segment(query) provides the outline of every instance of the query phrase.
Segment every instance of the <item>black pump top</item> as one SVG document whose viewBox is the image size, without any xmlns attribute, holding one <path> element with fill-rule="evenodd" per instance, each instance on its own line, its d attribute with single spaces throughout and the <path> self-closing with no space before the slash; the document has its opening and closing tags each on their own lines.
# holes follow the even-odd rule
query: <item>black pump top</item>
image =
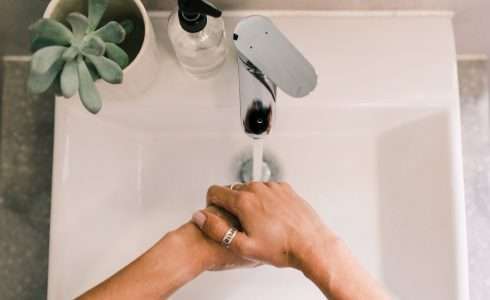
<svg viewBox="0 0 490 300">
<path fill-rule="evenodd" d="M 222 12 L 218 9 L 211 3 L 204 0 L 178 0 L 179 9 L 178 13 L 180 25 L 186 31 L 190 33 L 195 33 L 200 31 L 204 29 L 207 24 L 207 15 L 216 18 L 221 17 Z"/>
</svg>

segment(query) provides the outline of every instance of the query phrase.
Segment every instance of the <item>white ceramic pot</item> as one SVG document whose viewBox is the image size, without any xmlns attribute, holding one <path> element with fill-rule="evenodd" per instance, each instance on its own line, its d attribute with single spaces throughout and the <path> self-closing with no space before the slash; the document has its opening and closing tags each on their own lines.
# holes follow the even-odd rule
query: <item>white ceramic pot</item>
<svg viewBox="0 0 490 300">
<path fill-rule="evenodd" d="M 136 26 L 135 31 L 128 35 L 127 39 L 121 46 L 127 50 L 132 62 L 123 70 L 124 77 L 121 84 L 110 84 L 99 79 L 96 83 L 97 89 L 101 95 L 104 106 L 109 102 L 114 101 L 129 100 L 134 101 L 140 99 L 143 94 L 150 89 L 160 70 L 160 52 L 152 24 L 146 9 L 140 0 L 114 0 L 109 2 L 109 6 L 102 21 L 113 19 L 119 20 L 128 18 L 134 21 Z M 81 12 L 86 14 L 88 0 L 51 0 L 44 14 L 44 18 L 53 18 L 60 21 L 64 21 L 67 15 L 72 12 Z"/>
</svg>

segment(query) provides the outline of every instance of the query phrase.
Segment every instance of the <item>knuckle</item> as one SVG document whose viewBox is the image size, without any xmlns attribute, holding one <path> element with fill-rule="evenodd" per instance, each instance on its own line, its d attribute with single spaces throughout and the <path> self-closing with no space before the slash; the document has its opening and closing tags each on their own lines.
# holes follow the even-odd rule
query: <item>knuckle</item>
<svg viewBox="0 0 490 300">
<path fill-rule="evenodd" d="M 203 230 L 208 233 L 211 238 L 214 239 L 220 239 L 220 225 L 219 218 L 211 214 L 209 214 L 207 220 L 204 225 Z"/>
<path fill-rule="evenodd" d="M 201 229 L 204 234 L 212 239 L 215 239 L 214 228 L 215 227 L 208 222 L 206 222 L 202 227 Z"/>
<path fill-rule="evenodd" d="M 216 187 L 217 186 L 213 185 L 209 187 L 207 191 L 207 197 L 211 196 L 214 192 L 216 188 Z"/>
<path fill-rule="evenodd" d="M 254 198 L 253 194 L 252 194 L 248 192 L 241 192 L 238 194 L 237 201 L 237 206 L 241 209 L 246 209 L 250 208 L 253 204 Z"/>
<path fill-rule="evenodd" d="M 237 243 L 235 247 L 237 252 L 240 256 L 246 257 L 248 253 L 246 248 L 243 244 Z"/>
<path fill-rule="evenodd" d="M 201 228 L 204 232 L 208 232 L 212 229 L 212 225 L 213 221 L 209 214 L 204 214 L 206 215 L 206 219 L 204 223 L 203 223 Z"/>
<path fill-rule="evenodd" d="M 257 182 L 252 182 L 248 184 L 248 187 L 250 191 L 255 192 L 256 192 L 262 189 L 263 187 L 263 183 Z"/>
<path fill-rule="evenodd" d="M 237 202 L 248 202 L 253 197 L 251 193 L 244 191 L 240 191 L 237 196 Z"/>
<path fill-rule="evenodd" d="M 212 193 L 217 192 L 215 191 L 219 189 L 222 188 L 221 186 L 217 185 L 212 185 L 208 188 L 208 192 Z"/>
<path fill-rule="evenodd" d="M 292 190 L 292 188 L 289 183 L 285 182 L 282 182 L 282 181 L 278 183 L 282 188 L 284 188 L 288 190 Z"/>
<path fill-rule="evenodd" d="M 274 181 L 268 183 L 270 187 L 270 188 L 275 190 L 280 188 L 280 186 L 278 182 L 272 182 Z"/>
<path fill-rule="evenodd" d="M 252 257 L 253 255 L 251 247 L 246 243 L 237 243 L 236 246 L 236 250 L 239 255 L 245 257 Z"/>
<path fill-rule="evenodd" d="M 220 194 L 219 193 L 220 186 L 216 185 L 214 185 L 209 187 L 207 192 L 206 199 L 208 204 L 211 203 L 215 203 L 220 200 L 219 197 Z"/>
</svg>

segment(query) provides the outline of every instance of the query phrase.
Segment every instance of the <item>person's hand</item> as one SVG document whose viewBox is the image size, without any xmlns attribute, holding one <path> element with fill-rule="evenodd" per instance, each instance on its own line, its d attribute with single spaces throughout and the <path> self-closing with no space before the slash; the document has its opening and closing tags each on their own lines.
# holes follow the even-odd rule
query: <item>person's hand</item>
<svg viewBox="0 0 490 300">
<path fill-rule="evenodd" d="M 241 185 L 233 190 L 227 187 L 213 186 L 208 190 L 207 201 L 209 205 L 214 205 L 224 209 L 238 218 L 244 230 L 238 233 L 230 245 L 231 250 L 243 257 L 280 267 L 293 267 L 301 270 L 306 258 L 312 255 L 313 250 L 326 251 L 325 247 L 335 243 L 336 237 L 321 221 L 319 217 L 307 202 L 297 195 L 288 184 L 271 182 L 267 183 L 254 182 L 246 185 Z M 221 242 L 230 225 L 222 218 L 205 210 L 195 213 L 193 220 L 210 238 L 217 242 Z"/>
<path fill-rule="evenodd" d="M 249 266 L 256 266 L 257 264 L 241 257 L 208 238 L 195 224 L 188 222 L 177 229 L 169 232 L 150 249 L 128 265 L 106 280 L 77 298 L 81 300 L 114 299 L 127 300 L 144 299 L 166 299 L 178 289 L 204 272 Z M 220 217 L 227 224 L 234 226 L 228 219 L 227 214 L 214 207 L 206 208 L 206 213 Z"/>
<path fill-rule="evenodd" d="M 244 267 L 254 267 L 258 265 L 257 263 L 246 259 L 231 251 L 208 237 L 193 223 L 187 223 L 174 231 L 168 234 L 168 238 L 173 239 L 176 244 L 180 244 L 180 251 L 188 251 L 195 261 L 200 271 L 216 271 Z M 236 226 L 233 219 L 225 212 L 215 207 L 209 207 L 204 210 L 207 214 L 218 217 L 229 226 Z"/>
<path fill-rule="evenodd" d="M 252 183 L 235 190 L 224 187 L 214 186 L 209 189 L 207 199 L 209 207 L 194 214 L 192 218 L 193 223 L 188 223 L 167 234 L 144 254 L 106 280 L 82 295 L 77 299 L 166 299 L 178 289 L 206 270 L 219 270 L 247 266 L 256 266 L 260 261 L 280 267 L 293 267 L 302 271 L 304 275 L 315 283 L 329 299 L 343 300 L 364 299 L 390 299 L 383 289 L 366 273 L 349 252 L 320 220 L 311 207 L 286 184 L 278 183 Z M 227 249 L 222 244 L 223 237 L 233 227 L 242 231 L 238 232 Z"/>
<path fill-rule="evenodd" d="M 194 214 L 193 220 L 207 236 L 217 242 L 221 242 L 231 226 L 241 230 L 231 242 L 229 249 L 243 257 L 253 260 L 270 264 L 279 267 L 292 267 L 298 269 L 318 286 L 327 298 L 339 300 L 350 299 L 391 299 L 384 290 L 362 267 L 352 255 L 343 242 L 323 224 L 320 218 L 308 203 L 295 193 L 288 184 L 271 182 L 265 183 L 254 182 L 246 185 L 240 185 L 236 188 L 213 186 L 208 191 L 207 199 L 208 205 L 213 205 L 225 209 L 237 218 L 240 224 L 232 225 L 225 219 L 204 209 Z"/>
</svg>

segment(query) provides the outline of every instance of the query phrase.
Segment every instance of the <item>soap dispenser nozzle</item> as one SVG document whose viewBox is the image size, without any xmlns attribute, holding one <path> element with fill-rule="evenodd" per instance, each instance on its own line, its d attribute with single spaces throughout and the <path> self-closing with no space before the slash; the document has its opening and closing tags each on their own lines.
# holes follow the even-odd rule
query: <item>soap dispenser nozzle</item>
<svg viewBox="0 0 490 300">
<path fill-rule="evenodd" d="M 207 23 L 207 16 L 210 16 L 214 18 L 218 18 L 221 17 L 222 13 L 218 8 L 211 3 L 207 1 L 203 0 L 178 0 L 179 12 L 179 21 L 182 28 L 186 31 L 190 33 L 194 33 L 198 32 L 202 30 L 206 27 Z"/>
<path fill-rule="evenodd" d="M 178 8 L 169 16 L 168 31 L 168 35 L 174 49 L 177 58 L 182 67 L 191 75 L 196 78 L 203 79 L 215 75 L 223 65 L 226 59 L 227 54 L 224 22 L 221 11 L 212 4 L 203 0 L 178 0 Z"/>
</svg>

